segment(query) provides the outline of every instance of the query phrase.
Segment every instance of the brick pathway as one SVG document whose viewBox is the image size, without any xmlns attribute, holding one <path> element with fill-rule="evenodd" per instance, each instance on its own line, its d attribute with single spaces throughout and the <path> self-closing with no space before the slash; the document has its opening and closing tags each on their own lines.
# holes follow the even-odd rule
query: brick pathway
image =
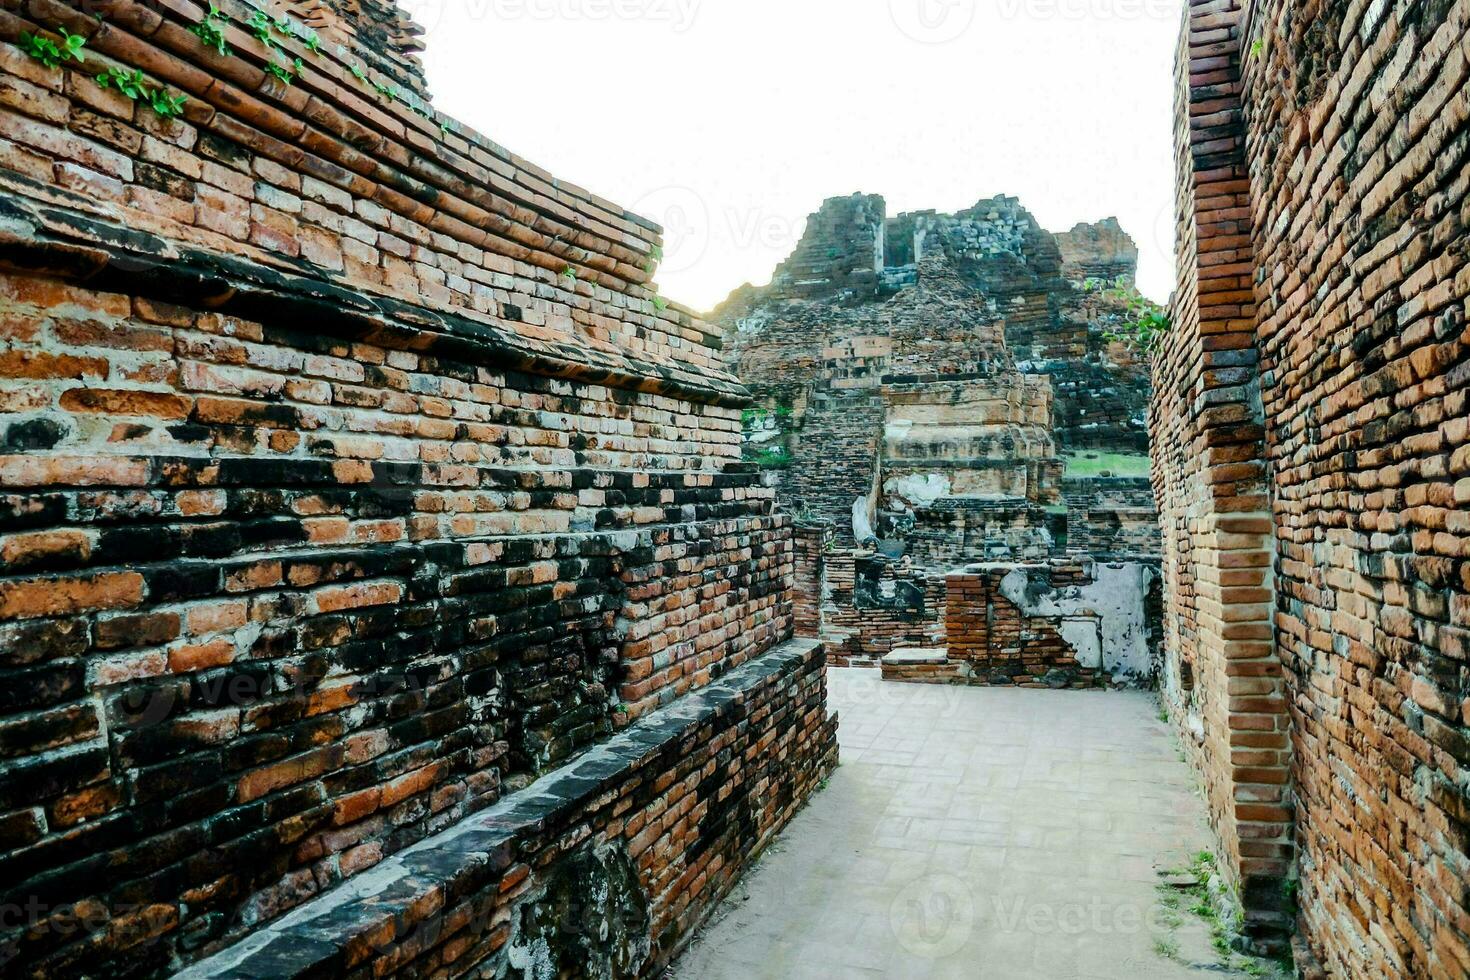
<svg viewBox="0 0 1470 980">
<path fill-rule="evenodd" d="M 957 688 L 879 682 L 876 671 L 830 670 L 831 702 L 840 712 L 841 768 L 726 902 L 672 971 L 676 978 L 929 977 L 1142 980 L 1223 975 L 1204 924 L 1188 912 L 1174 929 L 1161 921 L 1157 868 L 1182 866 L 1209 842 L 1204 805 L 1150 694 Z M 1178 947 L 1170 959 L 1155 949 L 1159 940 Z"/>
</svg>

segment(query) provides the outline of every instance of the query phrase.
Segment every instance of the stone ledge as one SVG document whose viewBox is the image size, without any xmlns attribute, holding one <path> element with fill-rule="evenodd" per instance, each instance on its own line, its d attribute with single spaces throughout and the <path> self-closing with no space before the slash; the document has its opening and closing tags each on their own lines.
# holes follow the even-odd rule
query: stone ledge
<svg viewBox="0 0 1470 980">
<path fill-rule="evenodd" d="M 720 719 L 771 680 L 823 668 L 826 654 L 819 640 L 794 639 L 636 723 L 613 738 L 488 809 L 431 838 L 426 839 L 229 947 L 176 975 L 187 980 L 342 976 L 398 945 L 416 941 L 427 947 L 438 941 L 441 923 L 422 933 L 435 914 L 457 908 L 477 894 L 508 886 L 500 878 L 519 860 L 521 844 L 558 829 L 562 818 L 575 816 L 595 798 L 626 783 L 673 746 L 684 756 L 683 740 L 694 737 L 702 725 Z M 818 769 L 835 760 L 835 744 L 818 752 Z M 820 731 L 835 737 L 836 713 L 825 716 Z M 745 841 L 755 851 L 761 841 Z"/>
<path fill-rule="evenodd" d="M 948 660 L 948 654 L 946 648 L 896 648 L 882 659 L 883 665 L 906 665 L 943 664 Z"/>
</svg>

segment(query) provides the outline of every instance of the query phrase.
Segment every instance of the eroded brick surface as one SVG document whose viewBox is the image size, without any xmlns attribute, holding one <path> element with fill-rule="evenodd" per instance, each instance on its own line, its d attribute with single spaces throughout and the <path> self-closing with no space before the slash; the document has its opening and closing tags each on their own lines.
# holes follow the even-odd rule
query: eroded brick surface
<svg viewBox="0 0 1470 980">
<path fill-rule="evenodd" d="M 1465 881 L 1470 880 L 1465 644 L 1465 560 L 1466 362 L 1464 234 L 1467 4 L 1192 3 L 1186 21 L 1179 66 L 1181 276 L 1173 332 L 1155 366 L 1155 479 L 1164 518 L 1171 695 L 1198 739 L 1215 819 L 1253 921 L 1268 931 L 1293 912 L 1278 883 L 1296 858 L 1299 910 L 1307 941 L 1327 968 L 1340 976 L 1463 976 L 1470 972 Z"/>
<path fill-rule="evenodd" d="M 374 940 L 376 971 L 464 973 L 505 943 L 504 918 L 593 865 L 554 860 L 587 841 L 586 812 L 633 863 L 616 866 L 628 904 L 647 910 L 634 969 L 653 968 L 833 765 L 833 724 L 822 707 L 820 647 L 791 647 L 792 525 L 740 453 L 744 389 L 721 369 L 715 331 L 653 292 L 660 230 L 437 115 L 424 101 L 411 27 L 390 2 L 280 4 L 270 49 L 242 28 L 253 8 L 225 0 L 231 56 L 221 57 L 190 32 L 205 10 L 194 4 L 39 2 L 0 9 L 0 572 L 0 901 L 23 912 L 0 921 L 0 958 L 8 974 L 157 976 L 216 952 L 303 906 L 334 907 L 337 885 L 380 872 L 407 849 L 495 805 L 516 811 L 558 769 L 640 721 L 631 739 L 649 752 L 600 774 L 621 799 L 560 798 L 485 894 L 498 918 L 483 932 L 462 907 L 442 930 Z M 190 97 L 172 121 L 90 77 L 116 66 Z M 84 33 L 88 60 L 46 69 L 12 43 L 23 30 Z M 273 976 L 308 970 L 315 944 L 345 942 L 361 924 L 336 919 L 270 967 Z M 409 920 L 430 919 L 443 893 L 416 893 L 401 862 L 393 887 L 413 901 Z M 288 87 L 263 67 L 298 55 L 303 69 Z M 476 857 L 435 866 L 458 882 L 480 873 Z M 720 684 L 721 697 L 686 707 L 683 699 Z"/>
</svg>

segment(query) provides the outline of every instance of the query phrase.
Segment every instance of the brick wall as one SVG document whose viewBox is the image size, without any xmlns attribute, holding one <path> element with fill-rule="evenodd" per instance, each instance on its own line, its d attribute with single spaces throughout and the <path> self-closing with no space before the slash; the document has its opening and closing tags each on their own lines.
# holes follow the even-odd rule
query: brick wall
<svg viewBox="0 0 1470 980">
<path fill-rule="evenodd" d="M 401 854 L 345 888 L 306 906 L 253 938 L 181 974 L 185 980 L 223 976 L 483 976 L 519 972 L 540 976 L 655 976 L 836 764 L 835 717 L 827 717 L 821 648 L 805 640 L 737 671 L 680 704 L 677 715 L 650 718 L 537 784 L 537 794 L 504 802 Z"/>
<path fill-rule="evenodd" d="M 1171 700 L 1206 775 L 1215 819 L 1253 923 L 1267 931 L 1286 913 L 1277 880 L 1296 857 L 1300 919 L 1309 946 L 1331 972 L 1343 976 L 1463 976 L 1469 972 L 1466 881 L 1470 879 L 1470 788 L 1465 781 L 1470 678 L 1465 666 L 1465 511 L 1466 363 L 1464 228 L 1467 3 L 1413 3 L 1389 8 L 1358 2 L 1192 3 L 1179 61 L 1180 265 L 1174 329 L 1155 363 L 1155 485 L 1164 519 Z"/>
<path fill-rule="evenodd" d="M 1247 933 L 1271 945 L 1289 926 L 1284 884 L 1292 859 L 1290 803 L 1286 791 L 1288 756 L 1284 682 L 1272 635 L 1271 528 L 1255 333 L 1249 187 L 1241 109 L 1241 10 L 1235 0 L 1213 0 L 1188 7 L 1179 56 L 1176 136 L 1179 182 L 1179 276 L 1171 332 L 1154 358 L 1154 481 L 1163 525 L 1165 564 L 1165 691 L 1195 760 L 1206 775 L 1212 821 L 1226 858 L 1225 867 L 1244 904 Z"/>
<path fill-rule="evenodd" d="M 1470 667 L 1470 437 L 1467 433 L 1470 345 L 1466 316 L 1470 279 L 1464 251 L 1470 7 L 1464 0 L 1380 8 L 1369 4 L 1256 2 L 1248 9 L 1245 110 L 1259 307 L 1256 318 L 1269 453 L 1274 475 L 1277 642 L 1289 681 L 1304 923 L 1326 966 L 1343 975 L 1465 976 L 1470 973 Z"/>
<path fill-rule="evenodd" d="M 1000 585 L 1009 570 L 997 568 L 982 572 L 955 573 L 946 577 L 945 635 L 949 660 L 965 663 L 970 683 L 1045 688 L 1084 688 L 1106 684 L 1110 678 L 1104 671 L 1079 664 L 1074 647 L 1058 632 L 1056 618 L 1043 616 L 1028 616 L 1000 592 Z M 1056 589 L 1085 582 L 1088 578 L 1081 564 L 1054 564 L 1047 569 L 1051 583 Z"/>
<path fill-rule="evenodd" d="M 224 0 L 231 54 L 221 57 L 189 30 L 203 13 L 194 3 L 72 5 L 41 0 L 0 8 L 0 692 L 0 905 L 27 910 L 0 923 L 0 957 L 7 971 L 158 976 L 211 953 L 494 804 L 515 809 L 546 775 L 639 721 L 657 728 L 683 700 L 736 674 L 755 684 L 791 635 L 792 526 L 741 451 L 743 388 L 718 369 L 715 333 L 653 289 L 659 229 L 435 114 L 403 80 L 415 64 L 402 20 L 377 3 L 314 8 L 324 45 L 292 18 L 267 49 L 241 28 L 247 7 Z M 712 799 L 732 774 L 710 767 L 680 813 L 696 830 L 668 843 L 712 882 L 644 880 L 670 910 L 658 933 L 670 943 L 727 879 L 699 857 L 713 837 L 732 870 L 806 795 L 833 739 L 809 680 L 801 685 L 802 739 L 773 810 L 728 832 Z M 10 42 L 23 31 L 64 29 L 87 36 L 86 60 L 48 69 Z M 170 121 L 91 77 L 116 66 L 190 98 Z M 771 702 L 742 723 L 741 738 L 776 740 L 787 713 Z M 303 60 L 289 87 L 263 70 L 284 51 Z"/>
<path fill-rule="evenodd" d="M 794 530 L 794 568 L 792 597 L 794 634 L 799 637 L 814 638 L 821 636 L 821 608 L 825 555 L 828 545 L 836 535 L 824 526 L 798 525 Z"/>
<path fill-rule="evenodd" d="M 1119 556 L 1158 556 L 1162 547 L 1160 527 L 1150 482 L 1143 477 L 1066 477 L 1061 484 L 1062 495 L 1067 504 L 1065 548 L 1098 557 Z"/>
<path fill-rule="evenodd" d="M 905 647 L 934 647 L 943 643 L 944 574 L 917 567 L 906 561 L 893 562 L 871 552 L 838 549 L 824 555 L 822 585 L 822 633 L 834 664 L 845 666 L 873 666 L 893 649 Z"/>
</svg>

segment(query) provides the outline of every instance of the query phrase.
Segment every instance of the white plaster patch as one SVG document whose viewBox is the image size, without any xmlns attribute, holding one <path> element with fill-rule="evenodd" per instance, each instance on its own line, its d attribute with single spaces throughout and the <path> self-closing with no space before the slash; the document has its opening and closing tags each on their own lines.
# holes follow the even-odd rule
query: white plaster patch
<svg viewBox="0 0 1470 980">
<path fill-rule="evenodd" d="M 1084 669 L 1099 669 L 1102 665 L 1102 644 L 1099 623 L 1091 618 L 1073 618 L 1063 620 L 1059 628 L 1060 635 L 1074 650 L 1077 661 Z"/>
<path fill-rule="evenodd" d="M 913 508 L 929 508 L 937 501 L 952 495 L 952 487 L 949 479 L 941 474 L 931 473 L 929 474 L 912 474 L 887 480 L 883 486 L 886 497 L 900 499 Z"/>
<path fill-rule="evenodd" d="M 1147 639 L 1146 595 L 1157 573 L 1147 565 L 1129 562 L 1097 563 L 1093 566 L 1094 581 L 1086 585 L 1041 589 L 1032 594 L 1029 569 L 1018 567 L 1007 574 L 1001 582 L 1001 594 L 1029 616 L 1090 620 L 1095 626 L 1099 648 L 1098 659 L 1100 667 L 1116 677 L 1147 678 L 1152 668 Z M 1086 665 L 1082 648 L 1073 643 L 1066 623 L 1062 623 L 1061 635 L 1077 650 L 1078 659 Z"/>
<path fill-rule="evenodd" d="M 873 532 L 869 500 L 865 497 L 860 497 L 855 499 L 852 510 L 852 520 L 854 538 L 859 544 L 872 540 L 877 536 Z"/>
</svg>

